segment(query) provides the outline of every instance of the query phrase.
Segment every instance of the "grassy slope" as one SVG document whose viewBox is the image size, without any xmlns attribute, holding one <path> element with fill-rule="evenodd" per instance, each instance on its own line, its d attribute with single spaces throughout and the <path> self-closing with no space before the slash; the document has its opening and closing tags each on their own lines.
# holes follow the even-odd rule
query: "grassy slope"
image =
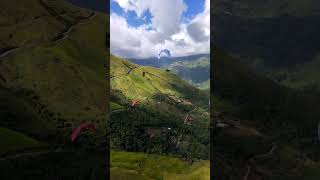
<svg viewBox="0 0 320 180">
<path fill-rule="evenodd" d="M 102 128 L 106 116 L 105 105 L 106 94 L 105 91 L 105 72 L 104 67 L 106 56 L 104 41 L 107 24 L 105 15 L 97 13 L 95 17 L 75 26 L 67 38 L 60 41 L 43 43 L 33 38 L 37 45 L 36 47 L 24 47 L 9 55 L 1 58 L 1 75 L 4 80 L 4 86 L 9 89 L 27 89 L 35 93 L 39 98 L 40 103 L 49 106 L 46 108 L 58 118 L 63 119 L 76 125 L 81 121 L 89 121 L 98 123 Z M 57 12 L 62 11 L 66 11 L 70 12 L 71 5 L 60 6 L 64 3 L 60 2 L 52 5 L 51 5 Z M 78 17 L 79 8 L 74 8 L 75 13 L 69 18 Z M 46 25 L 46 29 L 55 28 L 50 23 Z M 91 13 L 87 12 L 86 17 Z M 54 19 L 52 23 L 57 23 Z M 58 30 L 54 33 L 60 33 Z M 64 130 L 71 131 L 68 128 Z M 38 23 L 34 23 L 34 27 Z"/>
<path fill-rule="evenodd" d="M 210 63 L 209 59 L 205 58 L 199 58 L 201 59 L 197 59 L 194 61 L 187 61 L 178 63 L 174 63 L 170 65 L 169 65 L 168 69 L 172 70 L 172 71 L 180 77 L 184 79 L 197 87 L 201 89 L 209 89 L 210 84 L 209 80 L 210 68 Z"/>
<path fill-rule="evenodd" d="M 183 83 L 183 81 L 178 82 L 172 81 L 174 75 L 170 73 L 164 73 L 164 71 L 159 70 L 155 68 L 149 67 L 140 67 L 137 69 L 133 70 L 131 74 L 126 75 L 130 68 L 128 68 L 122 63 L 128 64 L 129 67 L 133 68 L 137 68 L 138 66 L 127 61 L 111 56 L 111 75 L 116 76 L 115 80 L 111 79 L 111 85 L 112 89 L 116 90 L 117 89 L 121 89 L 122 93 L 127 97 L 131 99 L 134 98 L 140 98 L 151 97 L 160 91 L 160 92 L 170 94 L 176 94 L 172 89 L 173 89 L 167 81 L 171 81 L 174 83 Z M 159 78 L 147 74 L 147 78 L 158 79 L 155 81 L 149 82 L 144 79 L 147 79 L 142 76 L 143 71 L 150 72 L 158 76 L 162 76 Z M 132 88 L 133 85 L 138 87 L 136 88 Z M 175 80 L 179 78 L 175 78 Z"/>
<path fill-rule="evenodd" d="M 70 144 L 69 137 L 71 130 L 82 121 L 94 122 L 97 127 L 97 133 L 92 136 L 86 133 L 80 139 L 79 145 L 90 145 L 91 149 L 105 148 L 106 106 L 106 72 L 104 68 L 107 56 L 105 44 L 105 34 L 109 23 L 106 15 L 98 12 L 94 17 L 87 19 L 93 11 L 78 8 L 62 0 L 43 0 L 46 7 L 38 0 L 29 0 L 21 1 L 14 0 L 0 2 L 2 9 L 0 19 L 0 53 L 15 46 L 20 49 L 0 58 L 0 126 L 2 127 L 0 135 L 0 144 L 1 154 L 12 153 L 12 159 L 5 157 L 0 162 L 2 171 L 0 179 L 82 179 L 105 179 L 105 153 L 87 152 L 76 149 L 62 148 L 61 152 L 51 152 L 60 144 Z M 33 153 L 34 149 L 43 146 L 37 140 L 47 143 L 45 153 L 39 154 Z M 71 30 L 66 37 L 58 41 L 53 41 L 67 30 Z M 26 150 L 28 154 L 19 156 L 19 150 Z M 76 25 L 71 29 L 67 28 Z"/>
<path fill-rule="evenodd" d="M 39 0 L 22 1 L 14 0 L 12 1 L 1 2 L 1 7 L 4 7 L 0 18 L 0 22 L 1 26 L 0 31 L 0 48 L 12 47 L 31 46 L 36 46 L 39 44 L 43 44 L 48 42 L 55 37 L 62 31 L 65 29 L 67 24 L 63 24 L 54 16 L 48 12 L 40 2 Z M 52 1 L 42 0 L 52 8 L 59 14 L 65 18 L 68 23 L 72 24 L 79 20 L 78 18 L 89 16 L 89 12 L 66 3 L 62 0 Z"/>
<path fill-rule="evenodd" d="M 197 179 L 202 180 L 209 179 L 210 172 L 209 163 L 208 161 L 197 161 L 191 165 L 177 158 L 172 157 L 168 156 L 150 155 L 142 153 L 137 153 L 121 152 L 111 151 L 111 178 L 114 179 L 128 178 L 133 179 L 147 179 L 145 180 L 154 179 L 191 179 Z"/>
<path fill-rule="evenodd" d="M 318 68 L 319 70 L 320 64 L 320 56 L 318 55 L 311 61 L 301 65 L 294 67 L 284 68 L 273 70 L 274 71 L 269 73 L 270 78 L 271 78 L 284 85 L 293 88 L 299 89 L 312 90 L 319 91 L 320 84 L 319 73 Z"/>
<path fill-rule="evenodd" d="M 111 85 L 113 90 L 120 90 L 124 95 L 130 99 L 137 98 L 143 99 L 152 97 L 159 93 L 163 94 L 174 95 L 179 97 L 186 98 L 186 92 L 193 92 L 200 95 L 203 101 L 206 97 L 206 92 L 200 91 L 191 85 L 177 77 L 175 74 L 162 70 L 148 66 L 140 66 L 133 64 L 128 61 L 117 58 L 118 57 L 111 56 L 111 67 L 110 72 L 111 76 L 116 76 L 111 81 Z M 134 68 L 128 76 L 127 73 L 130 68 Z M 143 76 L 143 72 L 147 72 L 144 78 Z"/>
<path fill-rule="evenodd" d="M 79 144 L 83 145 L 87 142 L 93 149 L 95 144 L 105 147 L 105 120 L 107 111 L 105 102 L 106 98 L 105 83 L 106 73 L 104 67 L 106 60 L 105 34 L 108 24 L 106 14 L 97 13 L 90 19 L 86 19 L 92 12 L 88 10 L 78 8 L 62 0 L 51 1 L 43 0 L 47 7 L 38 0 L 18 1 L 14 0 L 0 2 L 2 9 L 0 19 L 0 53 L 9 48 L 16 47 L 20 49 L 0 58 L 0 122 L 1 130 L 0 137 L 10 141 L 0 141 L 1 154 L 19 150 L 28 150 L 29 155 L 14 157 L 10 159 L 3 159 L 0 164 L 2 171 L 0 179 L 68 179 L 72 178 L 85 179 L 103 179 L 105 175 L 105 154 L 79 151 L 71 151 L 66 148 L 59 152 L 51 152 L 59 143 L 68 143 L 71 130 L 82 121 L 94 122 L 97 127 L 97 133 L 92 136 L 84 135 Z M 33 149 L 43 145 L 34 139 L 40 140 L 48 145 L 48 153 L 38 154 L 32 154 Z M 75 25 L 65 38 L 58 41 L 53 41 L 73 25 Z M 6 129 L 16 130 L 14 132 Z"/>
<path fill-rule="evenodd" d="M 207 129 L 209 121 L 209 115 L 206 109 L 206 104 L 209 98 L 207 92 L 203 92 L 177 77 L 177 75 L 167 71 L 147 66 L 139 66 L 126 60 L 111 56 L 111 85 L 113 93 L 111 107 L 115 110 L 120 106 L 128 108 L 132 99 L 140 99 L 142 103 L 139 108 L 124 111 L 111 116 L 111 124 L 115 124 L 120 123 L 121 128 L 128 128 L 121 125 L 122 120 L 127 123 L 133 125 L 132 129 L 140 128 L 140 131 L 150 126 L 154 128 L 163 128 L 171 127 L 173 132 L 179 132 L 170 137 L 175 139 L 181 133 L 186 133 L 183 137 L 187 139 L 193 136 L 202 140 L 208 139 Z M 111 177 L 115 179 L 127 178 L 144 179 L 192 179 L 198 177 L 205 179 L 209 179 L 209 175 L 208 160 L 203 163 L 190 165 L 185 161 L 169 156 L 165 150 L 162 154 L 167 156 L 161 156 L 144 153 L 112 152 L 111 155 Z M 173 100 L 167 97 L 170 95 L 189 101 L 193 104 L 199 106 L 196 110 L 191 113 L 195 119 L 191 129 L 200 131 L 204 134 L 195 131 L 196 135 L 188 134 L 188 130 L 180 130 L 189 125 L 183 125 L 183 120 L 187 112 L 192 110 L 192 106 L 187 104 L 181 105 Z M 154 146 L 148 136 L 143 136 L 142 143 L 147 142 L 146 147 L 158 148 Z M 125 136 L 121 140 L 128 138 L 136 138 L 136 136 L 132 136 L 131 132 L 127 131 Z M 204 143 L 198 140 L 199 146 L 205 148 Z M 141 167 L 138 167 L 137 161 L 141 161 Z M 196 96 L 187 95 L 190 92 Z M 207 152 L 203 149 L 198 152 Z M 138 138 L 135 143 L 142 140 Z M 145 77 L 143 77 L 143 72 L 146 72 Z M 170 144 L 170 139 L 165 142 Z M 151 153 L 160 153 L 154 152 L 151 148 Z M 110 139 L 118 137 L 118 132 L 117 135 Z M 153 140 L 153 143 L 160 143 Z M 138 148 L 137 151 L 144 151 Z M 121 99 L 114 98 L 118 96 Z M 133 145 L 133 142 L 128 144 Z M 202 135 L 207 137 L 201 137 Z"/>
<path fill-rule="evenodd" d="M 0 152 L 0 156 L 6 153 L 20 150 L 24 150 L 32 148 L 46 147 L 44 146 L 46 145 L 34 139 L 24 135 L 18 132 L 14 131 L 4 128 L 0 128 L 0 145 L 1 149 Z"/>
</svg>

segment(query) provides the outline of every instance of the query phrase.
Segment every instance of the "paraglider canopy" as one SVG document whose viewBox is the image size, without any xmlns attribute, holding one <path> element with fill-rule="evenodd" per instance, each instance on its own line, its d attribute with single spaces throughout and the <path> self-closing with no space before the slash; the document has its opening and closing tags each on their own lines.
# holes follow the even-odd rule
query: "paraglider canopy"
<svg viewBox="0 0 320 180">
<path fill-rule="evenodd" d="M 160 59 L 162 57 L 171 57 L 171 53 L 170 50 L 166 49 L 164 49 L 160 51 L 158 55 L 158 59 Z"/>
<path fill-rule="evenodd" d="M 72 142 L 76 140 L 80 133 L 88 129 L 92 130 L 95 134 L 96 130 L 96 128 L 94 124 L 88 123 L 84 123 L 80 124 L 77 128 L 75 128 L 70 136 Z"/>
</svg>

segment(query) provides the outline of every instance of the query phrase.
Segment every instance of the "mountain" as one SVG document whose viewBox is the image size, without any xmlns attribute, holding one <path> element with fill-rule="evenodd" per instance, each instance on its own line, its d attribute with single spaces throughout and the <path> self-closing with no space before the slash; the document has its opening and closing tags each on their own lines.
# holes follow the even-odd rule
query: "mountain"
<svg viewBox="0 0 320 180">
<path fill-rule="evenodd" d="M 316 55 L 314 59 L 311 61 L 298 66 L 283 68 L 276 69 L 268 71 L 267 76 L 279 83 L 289 87 L 297 89 L 302 91 L 306 93 L 310 93 L 312 94 L 319 95 L 320 80 L 319 79 L 319 72 L 318 70 L 320 65 L 319 63 L 319 59 L 320 61 L 319 55 Z"/>
<path fill-rule="evenodd" d="M 67 0 L 73 4 L 78 5 L 76 6 L 82 7 L 87 9 L 91 9 L 93 10 L 102 12 L 107 13 L 109 10 L 109 6 L 108 1 L 102 0 L 89 0 L 91 1 L 83 0 Z"/>
<path fill-rule="evenodd" d="M 110 128 L 112 132 L 110 140 L 111 144 L 111 148 L 114 152 L 114 156 L 121 157 L 121 160 L 117 158 L 111 162 L 112 169 L 119 169 L 118 173 L 122 171 L 127 173 L 119 173 L 119 178 L 133 171 L 137 171 L 137 168 L 129 166 L 123 166 L 123 163 L 128 163 L 128 156 L 133 156 L 133 152 L 137 153 L 137 158 L 143 155 L 141 162 L 147 161 L 150 166 L 144 166 L 139 168 L 139 175 L 143 175 L 140 171 L 146 172 L 155 162 L 157 155 L 161 155 L 161 159 L 171 161 L 174 156 L 180 164 L 190 164 L 180 170 L 185 173 L 188 168 L 193 169 L 193 162 L 202 164 L 202 158 L 208 165 L 209 153 L 209 92 L 197 88 L 191 85 L 174 74 L 163 69 L 135 64 L 127 60 L 111 55 L 110 68 L 111 102 L 111 111 Z M 160 166 L 164 170 L 159 174 L 145 174 L 150 178 L 162 178 L 167 170 L 173 164 L 164 164 Z M 173 168 L 170 173 L 178 173 L 180 172 Z M 133 106 L 132 103 L 139 100 L 139 105 Z M 201 169 L 203 168 L 209 170 L 207 166 L 200 165 Z M 113 170 L 111 176 L 118 174 Z"/>
<path fill-rule="evenodd" d="M 20 179 L 24 178 L 41 179 L 46 176 L 52 179 L 65 179 L 86 177 L 88 179 L 103 178 L 105 174 L 105 139 L 106 105 L 105 80 L 106 72 L 104 68 L 107 56 L 105 42 L 105 34 L 108 24 L 107 15 L 87 9 L 80 8 L 63 0 L 35 0 L 21 1 L 13 0 L 0 3 L 3 10 L 0 19 L 1 28 L 0 33 L 0 95 L 1 103 L 0 117 L 1 136 L 5 135 L 12 137 L 9 144 L 12 148 L 5 145 L 0 149 L 8 149 L 3 154 L 0 165 L 3 173 L 0 175 L 0 179 Z M 82 122 L 93 122 L 97 128 L 97 134 L 86 133 L 79 139 L 77 148 L 69 139 L 71 131 Z M 13 144 L 20 143 L 22 139 L 26 139 L 31 144 L 22 144 L 17 147 Z M 19 164 L 12 163 L 14 158 Z"/>
<path fill-rule="evenodd" d="M 227 54 L 221 49 L 214 47 L 213 75 L 214 87 L 213 96 L 220 101 L 213 101 L 212 114 L 215 124 L 213 141 L 215 149 L 211 153 L 215 154 L 214 160 L 216 163 L 214 174 L 215 177 L 225 179 L 257 179 L 261 178 L 270 179 L 317 179 L 320 175 L 318 172 L 319 167 L 318 162 L 319 162 L 317 137 L 317 126 L 320 113 L 319 109 L 320 103 L 320 99 L 316 96 L 298 91 L 279 84 L 264 76 L 255 72 L 251 67 Z"/>
<path fill-rule="evenodd" d="M 104 42 L 103 38 L 105 33 L 107 24 L 106 15 L 78 8 L 63 1 L 49 1 L 44 6 L 45 1 L 29 1 L 34 3 L 36 7 L 42 10 L 44 15 L 39 14 L 39 22 L 31 17 L 20 22 L 13 26 L 8 26 L 13 33 L 12 38 L 5 42 L 12 46 L 17 46 L 16 50 L 1 54 L 1 82 L 2 86 L 10 90 L 23 90 L 30 91 L 39 97 L 39 102 L 48 106 L 49 111 L 59 116 L 63 119 L 73 121 L 91 119 L 102 120 L 105 113 L 103 108 L 105 103 L 100 99 L 106 96 L 103 89 L 105 72 L 104 67 L 106 55 Z M 40 29 L 36 34 L 40 36 L 43 30 L 52 30 L 52 38 L 40 39 L 27 35 L 27 33 L 33 33 L 35 31 L 18 27 L 23 25 L 27 25 L 31 27 Z M 41 19 L 46 20 L 45 24 L 41 25 Z M 83 36 L 83 34 L 91 34 L 90 37 Z M 7 34 L 7 31 L 3 31 L 2 34 Z M 54 28 L 61 26 L 60 30 Z M 19 34 L 26 34 L 25 37 Z M 15 41 L 14 38 L 21 38 Z M 33 38 L 29 40 L 24 38 Z M 82 49 L 81 53 L 78 49 Z"/>
<path fill-rule="evenodd" d="M 263 179 L 316 179 L 320 177 L 319 171 L 318 121 L 320 114 L 319 108 L 320 104 L 319 94 L 317 88 L 317 71 L 319 50 L 317 43 L 320 39 L 318 33 L 320 27 L 319 20 L 319 2 L 311 0 L 303 1 L 289 0 L 282 0 L 278 1 L 270 0 L 262 2 L 255 0 L 234 1 L 226 0 L 218 0 L 213 3 L 215 20 L 212 25 L 215 36 L 214 41 L 215 45 L 214 50 L 213 72 L 214 98 L 218 99 L 212 109 L 215 126 L 213 139 L 215 150 L 214 150 L 216 166 L 214 174 L 215 178 L 230 179 L 244 179 L 248 180 Z"/>
<path fill-rule="evenodd" d="M 213 23 L 213 28 L 215 36 L 215 45 L 227 50 L 232 55 L 253 66 L 258 72 L 267 73 L 271 69 L 292 67 L 312 61 L 320 51 L 317 45 L 320 37 L 318 33 L 320 29 L 319 17 L 320 11 L 318 1 L 311 0 L 305 1 L 291 1 L 283 0 L 277 1 L 269 0 L 265 2 L 248 0 L 239 2 L 224 0 L 219 0 L 215 2 L 215 20 Z"/>
<path fill-rule="evenodd" d="M 320 5 L 319 1 L 315 0 L 306 0 L 302 1 L 298 0 L 267 0 L 263 2 L 256 0 L 244 0 L 240 1 L 224 0 L 218 0 L 213 3 L 213 11 L 214 15 L 229 14 L 236 16 L 246 17 L 253 18 L 269 18 L 276 17 L 284 15 L 297 16 L 309 16 L 320 15 Z"/>
<path fill-rule="evenodd" d="M 140 59 L 130 59 L 130 61 L 140 65 L 151 66 L 160 68 L 165 69 L 168 71 L 171 71 L 176 74 L 181 78 L 187 81 L 193 85 L 201 89 L 209 89 L 210 65 L 210 55 L 208 54 L 197 54 L 199 55 L 194 55 L 182 57 L 163 57 L 160 59 L 156 58 Z"/>
</svg>

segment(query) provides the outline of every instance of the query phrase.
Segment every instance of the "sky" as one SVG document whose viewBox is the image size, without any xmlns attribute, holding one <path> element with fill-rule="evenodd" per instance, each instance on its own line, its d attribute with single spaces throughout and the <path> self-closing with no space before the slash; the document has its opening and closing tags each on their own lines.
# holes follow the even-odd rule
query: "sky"
<svg viewBox="0 0 320 180">
<path fill-rule="evenodd" d="M 110 49 L 112 54 L 126 58 L 144 58 L 157 57 L 160 51 L 164 49 L 168 49 L 172 56 L 176 57 L 207 53 L 210 53 L 210 0 L 110 0 Z"/>
</svg>

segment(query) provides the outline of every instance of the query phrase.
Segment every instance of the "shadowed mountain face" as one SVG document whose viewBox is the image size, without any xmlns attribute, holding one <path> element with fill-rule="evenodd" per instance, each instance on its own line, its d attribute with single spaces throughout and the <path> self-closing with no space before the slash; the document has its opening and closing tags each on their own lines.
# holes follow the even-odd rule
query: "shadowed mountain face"
<svg viewBox="0 0 320 180">
<path fill-rule="evenodd" d="M 320 102 L 317 86 L 320 82 L 318 78 L 314 82 L 314 77 L 318 77 L 319 57 L 320 47 L 317 45 L 320 39 L 319 32 L 320 28 L 319 17 L 319 1 L 309 0 L 304 1 L 294 0 L 269 0 L 265 1 L 251 0 L 236 1 L 226 0 L 218 0 L 213 3 L 214 18 L 213 29 L 215 35 L 214 44 L 222 49 L 215 48 L 214 53 L 213 69 L 214 75 L 214 96 L 220 101 L 215 101 L 214 114 L 214 119 L 217 125 L 214 132 L 216 165 L 215 177 L 222 179 L 244 179 L 248 180 L 265 179 L 319 179 L 319 143 L 317 139 L 317 125 L 320 115 L 319 107 Z M 308 92 L 301 86 L 308 87 Z"/>
<path fill-rule="evenodd" d="M 319 143 L 317 140 L 317 124 L 320 117 L 320 113 L 319 109 L 320 101 L 319 97 L 280 85 L 262 75 L 257 73 L 238 59 L 233 58 L 221 50 L 216 48 L 214 52 L 213 70 L 214 74 L 214 98 L 219 99 L 214 101 L 212 114 L 215 124 L 214 135 L 213 139 L 214 143 L 214 158 L 216 163 L 214 177 L 227 180 L 234 179 L 245 179 L 249 180 L 264 179 L 316 179 L 320 177 L 319 170 Z"/>
<path fill-rule="evenodd" d="M 213 13 L 216 15 L 227 14 L 231 14 L 235 16 L 245 17 L 252 18 L 267 18 L 276 17 L 284 15 L 297 16 L 307 16 L 320 15 L 320 2 L 317 0 L 269 0 L 262 1 L 258 0 L 243 0 L 239 1 L 227 0 L 215 0 L 212 5 Z"/>
<path fill-rule="evenodd" d="M 242 58 L 252 64 L 269 67 L 277 67 L 290 66 L 310 61 L 320 50 L 319 46 L 317 45 L 320 40 L 320 25 L 319 16 L 301 17 L 285 16 L 270 18 L 249 19 L 235 16 L 224 16 L 216 16 L 214 23 L 216 36 L 215 40 L 215 44 L 220 47 L 227 50 L 234 55 Z"/>
<path fill-rule="evenodd" d="M 91 9 L 96 11 L 107 12 L 109 11 L 109 6 L 108 2 L 110 1 L 104 0 L 67 0 L 70 2 L 76 5 L 84 8 Z"/>
<path fill-rule="evenodd" d="M 307 0 L 309 1 L 292 1 L 282 0 L 278 1 L 270 0 L 262 2 L 261 1 L 249 0 L 238 2 L 226 0 L 217 0 L 214 5 L 214 10 L 215 19 L 213 23 L 215 38 L 215 45 L 226 50 L 234 57 L 241 57 L 242 60 L 247 62 L 260 70 L 267 68 L 286 67 L 304 63 L 312 60 L 320 50 L 317 44 L 320 39 L 319 33 L 320 25 L 319 19 L 320 15 L 319 1 Z"/>
</svg>

